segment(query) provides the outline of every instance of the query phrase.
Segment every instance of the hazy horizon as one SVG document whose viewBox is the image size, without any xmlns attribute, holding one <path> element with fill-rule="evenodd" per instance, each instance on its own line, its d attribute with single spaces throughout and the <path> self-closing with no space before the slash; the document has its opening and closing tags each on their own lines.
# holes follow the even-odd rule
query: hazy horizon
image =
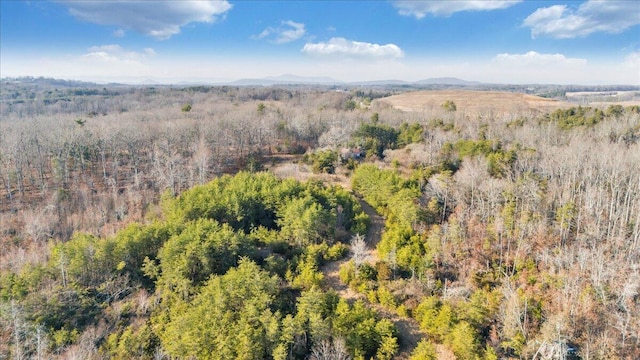
<svg viewBox="0 0 640 360">
<path fill-rule="evenodd" d="M 96 82 L 138 83 L 148 81 L 163 83 L 193 82 L 206 83 L 277 77 L 287 74 L 303 77 L 327 77 L 343 82 L 397 80 L 412 82 L 433 78 L 456 78 L 470 81 L 505 84 L 640 85 L 640 3 L 629 1 L 514 1 L 335 1 L 302 2 L 230 1 L 131 2 L 108 1 L 100 2 L 0 2 L 0 77 L 39 76 Z"/>
</svg>

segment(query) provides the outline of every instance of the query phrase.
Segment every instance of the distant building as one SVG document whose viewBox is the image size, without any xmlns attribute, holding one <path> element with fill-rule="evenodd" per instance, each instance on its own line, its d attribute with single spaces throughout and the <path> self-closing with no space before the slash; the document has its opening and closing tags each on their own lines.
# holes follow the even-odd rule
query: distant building
<svg viewBox="0 0 640 360">
<path fill-rule="evenodd" d="M 341 159 L 345 160 L 352 159 L 359 159 L 364 157 L 365 155 L 363 151 L 358 147 L 355 147 L 351 148 L 342 148 L 340 151 L 340 155 Z"/>
</svg>

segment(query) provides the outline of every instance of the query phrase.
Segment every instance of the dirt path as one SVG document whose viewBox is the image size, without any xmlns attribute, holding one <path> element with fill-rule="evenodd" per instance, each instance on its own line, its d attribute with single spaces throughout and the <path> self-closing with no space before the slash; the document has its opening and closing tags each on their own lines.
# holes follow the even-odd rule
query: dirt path
<svg viewBox="0 0 640 360">
<path fill-rule="evenodd" d="M 410 354 L 417 345 L 423 336 L 415 319 L 401 317 L 377 304 L 369 304 L 380 316 L 389 320 L 395 325 L 398 331 L 399 345 L 399 349 L 396 359 L 408 359 Z M 385 223 L 384 219 L 376 210 L 363 200 L 360 200 L 360 204 L 363 210 L 369 217 L 371 222 L 365 238 L 367 244 L 366 261 L 373 265 L 378 259 L 376 247 L 381 238 Z M 325 277 L 325 285 L 329 288 L 334 289 L 341 297 L 350 301 L 361 299 L 368 301 L 364 295 L 354 291 L 340 281 L 339 274 L 339 270 L 342 265 L 351 259 L 347 258 L 339 261 L 334 261 L 324 265 L 321 269 Z"/>
<path fill-rule="evenodd" d="M 393 322 L 398 331 L 399 349 L 396 359 L 408 359 L 410 354 L 423 337 L 418 324 L 414 319 L 401 317 L 377 304 L 369 304 L 380 316 Z M 303 182 L 312 178 L 318 179 L 327 184 L 342 186 L 350 190 L 350 182 L 347 174 L 312 174 L 306 165 L 299 163 L 301 156 L 284 159 L 289 161 L 279 162 L 269 170 L 278 176 L 283 178 L 292 177 Z M 371 222 L 365 238 L 367 244 L 366 261 L 373 265 L 378 261 L 377 245 L 381 238 L 385 223 L 384 218 L 371 206 L 365 201 L 360 198 L 359 202 L 363 210 L 369 217 Z M 324 275 L 325 288 L 335 290 L 340 297 L 352 302 L 358 299 L 362 299 L 368 303 L 366 296 L 351 289 L 340 280 L 339 275 L 340 267 L 351 259 L 347 258 L 337 261 L 332 261 L 322 266 L 321 270 Z"/>
</svg>

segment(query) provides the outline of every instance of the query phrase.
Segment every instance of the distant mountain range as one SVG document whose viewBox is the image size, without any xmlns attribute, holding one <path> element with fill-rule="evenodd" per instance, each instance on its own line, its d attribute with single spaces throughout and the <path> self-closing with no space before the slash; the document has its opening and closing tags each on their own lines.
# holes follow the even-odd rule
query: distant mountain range
<svg viewBox="0 0 640 360">
<path fill-rule="evenodd" d="M 436 90 L 451 89 L 486 90 L 492 90 L 538 94 L 545 97 L 552 97 L 563 96 L 565 92 L 596 91 L 640 91 L 640 86 L 615 84 L 605 85 L 574 85 L 540 84 L 494 84 L 469 81 L 453 77 L 442 77 L 425 79 L 413 82 L 393 79 L 355 82 L 346 82 L 328 77 L 306 77 L 289 74 L 261 78 L 233 80 L 229 79 L 205 79 L 201 80 L 193 79 L 176 81 L 147 78 L 133 79 L 121 82 L 91 82 L 76 80 L 68 80 L 40 77 L 6 77 L 0 78 L 1 86 L 27 86 L 34 85 L 47 88 L 94 88 L 140 86 L 178 86 L 182 87 L 197 86 L 279 86 L 298 85 L 348 88 L 353 87 L 409 88 Z"/>
<path fill-rule="evenodd" d="M 463 80 L 458 78 L 450 77 L 443 77 L 441 78 L 431 78 L 414 82 L 413 84 L 422 85 L 454 85 L 467 86 L 478 85 L 483 84 L 480 82 Z"/>
<path fill-rule="evenodd" d="M 469 86 L 480 85 L 480 82 L 468 81 L 452 77 L 432 78 L 412 82 L 400 80 L 380 80 L 366 81 L 346 82 L 327 77 L 306 77 L 289 74 L 253 79 L 250 78 L 238 80 L 230 83 L 234 85 L 261 85 L 265 86 L 283 84 L 312 84 L 329 85 L 333 84 L 340 85 L 444 85 Z"/>
</svg>

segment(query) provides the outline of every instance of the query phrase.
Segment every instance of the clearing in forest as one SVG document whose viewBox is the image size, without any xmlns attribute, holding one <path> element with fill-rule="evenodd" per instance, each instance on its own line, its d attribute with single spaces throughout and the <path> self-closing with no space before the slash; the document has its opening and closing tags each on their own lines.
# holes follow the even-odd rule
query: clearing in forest
<svg viewBox="0 0 640 360">
<path fill-rule="evenodd" d="M 386 104 L 403 111 L 419 112 L 444 110 L 441 105 L 447 101 L 453 101 L 456 105 L 457 111 L 467 115 L 498 114 L 510 114 L 528 112 L 548 112 L 560 108 L 568 108 L 575 105 L 570 103 L 527 94 L 506 92 L 488 91 L 447 90 L 437 91 L 421 91 L 409 92 L 375 100 L 382 104 Z"/>
</svg>

